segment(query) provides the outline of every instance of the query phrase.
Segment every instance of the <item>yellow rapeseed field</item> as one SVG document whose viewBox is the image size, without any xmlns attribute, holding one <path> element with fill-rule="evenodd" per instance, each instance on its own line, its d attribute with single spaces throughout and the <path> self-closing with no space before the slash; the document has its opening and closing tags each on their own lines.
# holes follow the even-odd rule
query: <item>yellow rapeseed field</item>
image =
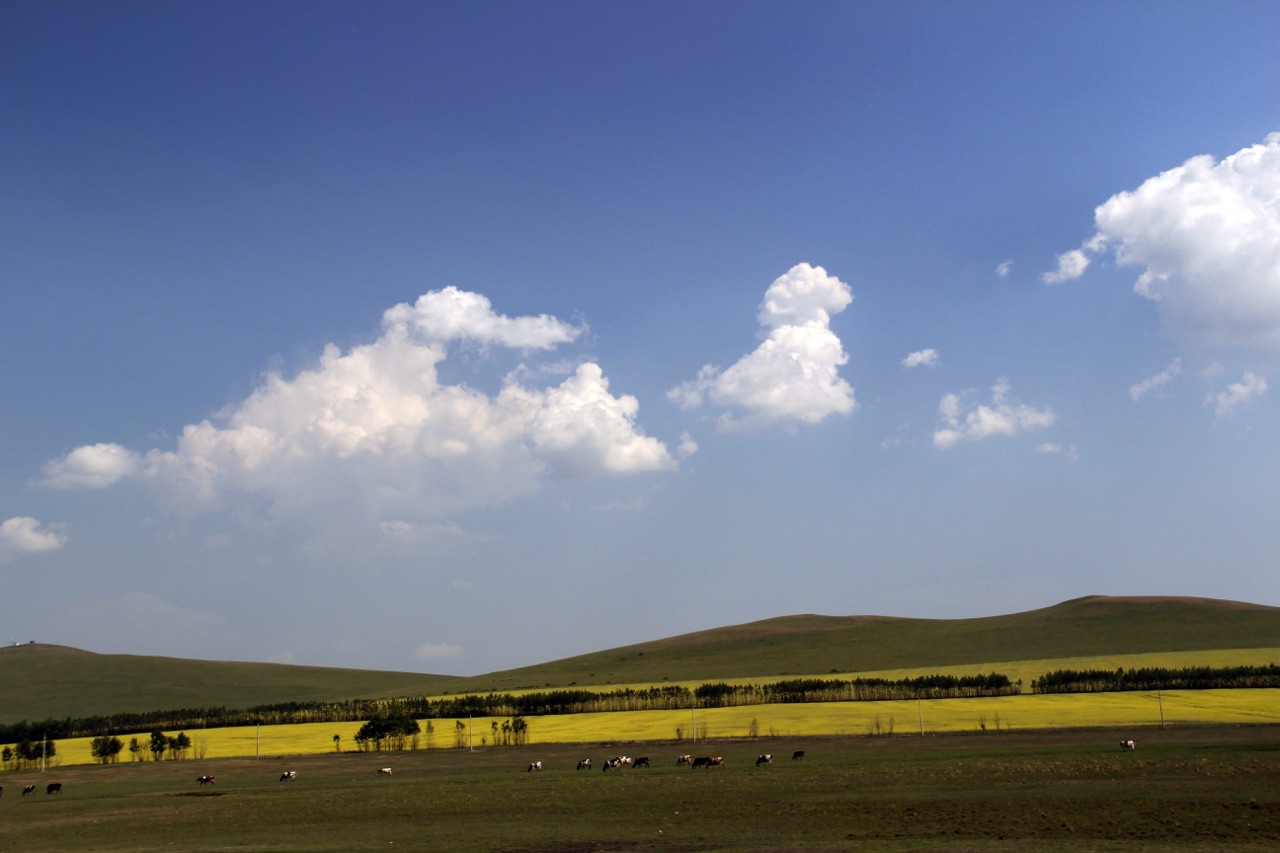
<svg viewBox="0 0 1280 853">
<path fill-rule="evenodd" d="M 529 742 L 594 744 L 693 738 L 696 727 L 697 738 L 790 737 L 834 735 L 912 735 L 959 731 L 1101 727 L 1138 727 L 1204 724 L 1280 724 L 1280 689 L 1236 689 L 1220 690 L 1044 695 L 910 701 L 776 704 L 676 711 L 605 712 L 527 718 Z M 185 732 L 194 744 L 187 758 L 280 757 L 354 749 L 359 722 L 224 728 Z M 434 732 L 428 736 L 424 719 L 417 748 L 454 748 L 457 720 L 431 720 Z M 462 719 L 464 748 L 491 748 L 491 718 Z M 58 742 L 57 764 L 92 764 L 89 738 Z M 133 735 L 123 735 L 122 763 L 131 759 L 128 747 Z M 138 739 L 145 749 L 149 737 L 139 733 Z"/>
</svg>

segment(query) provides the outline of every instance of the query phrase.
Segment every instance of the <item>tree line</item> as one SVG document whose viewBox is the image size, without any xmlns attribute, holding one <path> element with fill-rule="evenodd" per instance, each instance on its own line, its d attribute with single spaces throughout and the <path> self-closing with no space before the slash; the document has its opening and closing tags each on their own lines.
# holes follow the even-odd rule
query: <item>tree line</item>
<svg viewBox="0 0 1280 853">
<path fill-rule="evenodd" d="M 719 707 L 774 703 L 956 698 L 1017 694 L 1021 687 L 1000 673 L 970 676 L 933 675 L 893 680 L 880 678 L 832 679 L 794 679 L 765 684 L 707 683 L 692 689 L 673 685 L 608 690 L 562 689 L 515 694 L 509 693 L 469 694 L 436 698 L 418 697 L 330 702 L 291 702 L 259 705 L 245 709 L 197 708 L 59 719 L 0 725 L 0 743 L 38 742 L 42 738 L 107 737 L 119 732 L 214 728 L 316 722 L 351 722 L 380 719 L 455 719 L 471 717 L 523 717 L 597 712 L 686 709 L 692 707 Z M 518 733 L 498 730 L 494 740 L 517 740 Z M 366 742 L 377 750 L 376 730 Z"/>
<path fill-rule="evenodd" d="M 1056 670 L 1031 681 L 1032 692 L 1041 694 L 1168 690 L 1234 689 L 1243 688 L 1280 688 L 1280 667 L 1273 663 L 1265 666 L 1189 667 L 1175 669 L 1154 667 L 1108 670 Z"/>
</svg>

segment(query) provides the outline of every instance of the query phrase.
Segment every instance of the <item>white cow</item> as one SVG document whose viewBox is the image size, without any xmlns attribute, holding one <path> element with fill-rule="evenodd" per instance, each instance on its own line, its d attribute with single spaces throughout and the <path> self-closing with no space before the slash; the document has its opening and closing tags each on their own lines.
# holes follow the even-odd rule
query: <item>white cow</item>
<svg viewBox="0 0 1280 853">
<path fill-rule="evenodd" d="M 389 767 L 380 768 L 377 772 L 380 775 L 392 775 L 392 769 Z"/>
</svg>

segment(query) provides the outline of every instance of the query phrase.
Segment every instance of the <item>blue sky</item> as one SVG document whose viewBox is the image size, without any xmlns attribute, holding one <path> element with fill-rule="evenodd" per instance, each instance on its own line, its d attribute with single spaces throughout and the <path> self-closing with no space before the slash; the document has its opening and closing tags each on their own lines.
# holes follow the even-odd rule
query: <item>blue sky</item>
<svg viewBox="0 0 1280 853">
<path fill-rule="evenodd" d="M 1195 595 L 1280 605 L 1276 372 L 1280 344 L 1280 17 L 1273 3 L 666 3 L 5 2 L 0 14 L 0 640 L 55 642 L 100 651 L 472 674 L 793 612 L 963 618 L 1032 609 L 1082 595 Z"/>
</svg>

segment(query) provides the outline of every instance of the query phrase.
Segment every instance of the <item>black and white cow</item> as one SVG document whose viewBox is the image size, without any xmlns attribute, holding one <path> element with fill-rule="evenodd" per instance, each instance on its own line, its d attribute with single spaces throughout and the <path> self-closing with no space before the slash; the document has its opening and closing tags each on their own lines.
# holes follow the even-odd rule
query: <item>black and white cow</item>
<svg viewBox="0 0 1280 853">
<path fill-rule="evenodd" d="M 287 781 L 291 781 L 296 779 L 296 771 L 286 771 L 281 774 L 279 781 L 282 782 Z"/>
<path fill-rule="evenodd" d="M 1136 749 L 1136 744 L 1134 740 L 1130 739 L 1121 741 L 1122 750 L 1131 751 Z"/>
<path fill-rule="evenodd" d="M 772 754 L 760 754 L 755 763 L 757 767 L 764 765 L 768 765 L 772 763 Z"/>
<path fill-rule="evenodd" d="M 543 769 L 543 765 L 541 761 L 534 761 L 529 764 L 526 772 L 540 771 Z"/>
<path fill-rule="evenodd" d="M 577 770 L 586 769 L 590 769 L 592 765 L 591 759 L 589 758 L 579 760 L 576 768 Z"/>
<path fill-rule="evenodd" d="M 677 766 L 691 764 L 693 759 L 691 755 L 687 754 L 678 756 L 677 761 Z"/>
<path fill-rule="evenodd" d="M 25 786 L 23 790 L 22 797 L 32 793 L 36 792 L 36 785 L 31 784 Z"/>
</svg>

